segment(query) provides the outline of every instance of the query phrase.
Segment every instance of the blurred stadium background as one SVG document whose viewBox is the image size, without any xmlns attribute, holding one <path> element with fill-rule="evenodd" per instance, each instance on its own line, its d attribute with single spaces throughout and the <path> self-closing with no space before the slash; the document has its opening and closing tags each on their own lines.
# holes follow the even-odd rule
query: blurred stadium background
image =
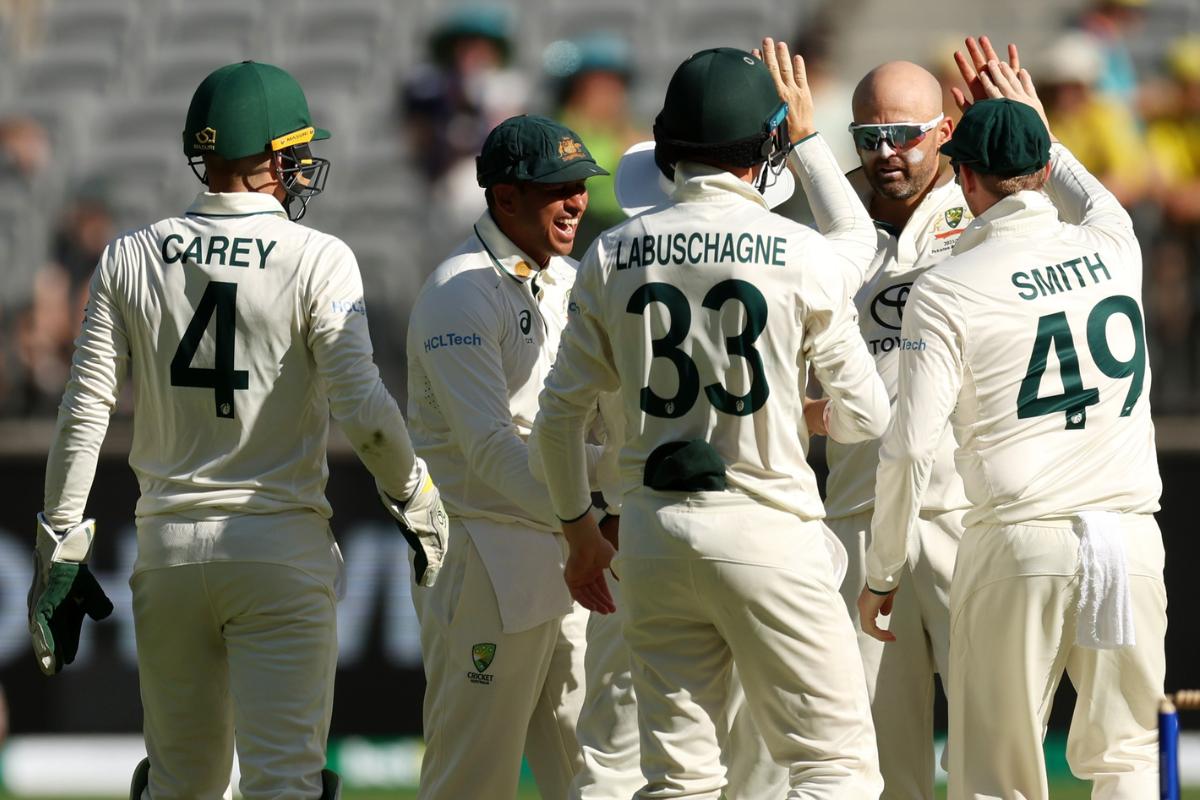
<svg viewBox="0 0 1200 800">
<path fill-rule="evenodd" d="M 88 627 L 77 664 L 51 681 L 37 673 L 24 632 L 31 524 L 40 504 L 45 454 L 96 256 L 112 234 L 183 210 L 199 187 L 180 153 L 180 130 L 192 90 L 213 67 L 248 57 L 292 70 L 307 91 L 315 120 L 335 133 L 318 151 L 334 161 L 326 190 L 303 222 L 346 239 L 358 256 L 371 305 L 372 334 L 385 381 L 404 400 L 404 337 L 409 306 L 420 284 L 483 208 L 472 158 L 491 125 L 521 110 L 557 115 L 577 129 L 609 170 L 627 144 L 646 138 L 671 70 L 693 51 L 718 44 L 753 48 L 764 34 L 788 40 L 807 58 L 821 127 L 847 170 L 856 163 L 846 130 L 852 86 L 866 70 L 885 59 L 914 59 L 951 80 L 951 53 L 965 33 L 988 33 L 998 43 L 1017 41 L 1048 105 L 1056 133 L 1118 194 L 1136 219 L 1146 260 L 1145 304 L 1154 370 L 1153 394 L 1165 486 L 1162 524 L 1167 542 L 1172 627 L 1168 635 L 1168 688 L 1197 683 L 1200 661 L 1189 638 L 1199 607 L 1183 586 L 1185 565 L 1200 559 L 1188 505 L 1200 473 L 1200 352 L 1196 347 L 1200 285 L 1200 8 L 1196 0 L 1019 0 L 967 3 L 904 0 L 522 0 L 505 4 L 461 5 L 430 0 L 0 0 L 0 487 L 0 680 L 9 708 L 0 725 L 0 796 L 119 796 L 140 754 L 140 717 L 127 580 L 132 561 L 135 482 L 124 461 L 129 438 L 129 398 L 115 416 L 91 498 L 101 533 L 94 564 L 118 610 L 107 624 Z M 330 757 L 357 797 L 402 796 L 418 775 L 422 677 L 403 542 L 376 506 L 369 478 L 342 443 L 333 442 L 329 491 L 350 574 L 350 595 L 339 610 L 341 660 Z M 1061 754 L 1070 687 L 1063 688 L 1047 742 L 1057 798 L 1085 797 L 1087 788 L 1071 781 Z M 609 185 L 593 179 L 588 231 L 579 244 L 620 218 Z M 1200 739 L 1184 737 L 1185 782 L 1200 786 Z M 803 217 L 802 201 L 787 210 Z"/>
</svg>

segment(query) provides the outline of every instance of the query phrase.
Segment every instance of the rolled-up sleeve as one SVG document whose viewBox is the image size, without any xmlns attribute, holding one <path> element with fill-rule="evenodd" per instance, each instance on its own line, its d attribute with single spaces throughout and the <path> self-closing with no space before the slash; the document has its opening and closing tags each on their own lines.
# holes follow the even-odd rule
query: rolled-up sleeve
<svg viewBox="0 0 1200 800">
<path fill-rule="evenodd" d="M 867 553 L 867 584 L 873 591 L 884 592 L 895 589 L 907 558 L 908 541 L 920 511 L 922 498 L 928 485 L 940 441 L 958 399 L 963 382 L 964 356 L 964 323 L 956 297 L 930 272 L 917 279 L 906 303 L 901 334 L 898 394 L 891 424 L 883 437 L 876 479 L 876 499 L 871 544 Z"/>
</svg>

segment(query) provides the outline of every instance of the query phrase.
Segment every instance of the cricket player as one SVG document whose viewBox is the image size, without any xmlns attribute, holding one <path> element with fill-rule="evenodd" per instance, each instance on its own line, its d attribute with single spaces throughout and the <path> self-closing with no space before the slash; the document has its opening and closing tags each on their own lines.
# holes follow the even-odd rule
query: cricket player
<svg viewBox="0 0 1200 800">
<path fill-rule="evenodd" d="M 103 437 L 123 379 L 131 369 L 134 383 L 134 435 L 129 461 L 139 480 L 136 559 L 131 582 L 147 758 L 136 769 L 130 798 L 208 800 L 221 797 L 229 781 L 235 743 L 241 767 L 241 792 L 245 798 L 337 798 L 338 776 L 324 770 L 337 654 L 335 605 L 343 564 L 328 524 L 326 438 L 331 413 L 373 475 L 408 539 L 417 546 L 418 581 L 432 584 L 447 541 L 444 510 L 423 463 L 415 458 L 401 414 L 373 364 L 360 276 L 352 253 L 340 240 L 293 223 L 322 189 L 329 162 L 311 155 L 311 142 L 330 136 L 312 123 L 302 89 L 278 67 L 248 61 L 219 68 L 202 82 L 191 100 L 181 139 L 190 164 L 207 187 L 186 212 L 116 238 L 100 257 L 47 465 L 44 512 L 38 516 L 35 579 L 30 594 L 30 627 L 40 668 L 52 675 L 74 659 L 83 613 L 99 620 L 112 608 L 86 566 L 96 526 L 83 516 Z"/>
<path fill-rule="evenodd" d="M 901 336 L 899 391 L 894 420 L 882 444 L 866 584 L 859 601 L 863 629 L 884 641 L 900 636 L 876 627 L 877 613 L 887 613 L 898 586 L 944 428 L 949 420 L 958 443 L 956 462 L 971 503 L 951 590 L 949 798 L 1048 798 L 1041 742 L 1055 689 L 1065 668 L 1078 694 L 1066 755 L 1075 775 L 1094 780 L 1094 798 L 1153 798 L 1157 787 L 1155 715 L 1164 680 L 1165 599 L 1162 538 L 1153 516 L 1161 489 L 1148 398 L 1150 382 L 1142 308 L 1140 251 L 1128 215 L 1106 189 L 1051 137 L 1032 82 L 1011 48 L 1009 63 L 957 56 L 981 99 L 968 107 L 952 139 L 945 147 L 975 220 L 960 236 L 952 256 L 917 279 L 909 296 Z"/>
<path fill-rule="evenodd" d="M 901 60 L 877 66 L 860 81 L 853 96 L 853 122 L 849 129 L 863 166 L 850 177 L 860 183 L 862 201 L 875 221 L 876 253 L 854 298 L 860 329 L 894 405 L 898 386 L 897 366 L 903 340 L 899 337 L 907 296 L 916 277 L 946 257 L 972 217 L 950 170 L 939 157 L 939 148 L 951 139 L 952 122 L 941 113 L 942 93 L 938 80 L 921 66 Z M 897 597 L 889 621 L 898 641 L 889 647 L 860 631 L 858 635 L 878 741 L 880 765 L 885 784 L 883 798 L 932 800 L 934 793 L 933 709 L 936 672 L 948 676 L 950 584 L 967 501 L 953 463 L 954 439 L 948 427 L 942 435 L 904 570 L 906 591 Z M 857 627 L 857 599 L 863 585 L 878 462 L 878 439 L 848 444 L 830 440 L 826 447 L 829 475 L 826 488 L 826 523 L 848 551 L 849 569 L 841 591 Z M 814 208 L 822 201 L 819 195 L 810 200 Z"/>
<path fill-rule="evenodd" d="M 625 800 L 642 786 L 635 696 L 633 691 L 629 651 L 620 632 L 626 614 L 619 596 L 621 584 L 609 574 L 607 582 L 617 610 L 611 614 L 592 614 L 588 621 L 585 666 L 587 693 L 576 731 L 585 764 L 572 785 L 570 800 Z M 812 204 L 818 208 L 818 230 L 855 265 L 869 261 L 875 247 L 876 231 L 863 206 L 850 190 L 829 147 L 821 137 L 812 137 L 788 155 Z M 735 671 L 726 723 L 716 725 L 727 782 L 725 796 L 731 800 L 755 800 L 785 796 L 789 773 L 773 761 L 752 719 Z M 620 395 L 616 392 L 601 395 L 598 403 L 607 441 L 597 461 L 597 474 L 606 504 L 600 525 L 607 538 L 616 546 L 618 537 L 607 533 L 619 525 L 621 491 L 617 455 L 624 440 Z M 616 176 L 616 197 L 630 217 L 669 201 L 669 193 L 653 157 L 653 141 L 648 149 L 635 145 L 623 157 Z M 781 72 L 774 40 L 764 39 L 762 50 L 751 51 L 764 59 L 782 101 L 799 112 L 813 105 L 809 87 L 792 74 Z M 771 208 L 786 201 L 796 187 L 790 172 L 784 172 L 763 194 Z M 530 447 L 530 463 L 536 474 L 542 474 L 541 454 Z M 789 127 L 794 140 L 803 136 L 802 122 Z"/>
<path fill-rule="evenodd" d="M 582 699 L 586 611 L 575 605 L 561 579 L 565 546 L 546 488 L 529 470 L 526 442 L 536 414 L 538 394 L 558 349 L 577 265 L 569 258 L 579 221 L 587 206 L 586 178 L 604 174 L 574 131 L 542 117 L 520 116 L 505 120 L 490 133 L 477 160 L 477 177 L 488 204 L 465 243 L 433 272 L 416 299 L 409 329 L 409 413 L 415 447 L 439 479 L 450 517 L 452 546 L 439 584 L 416 596 L 427 685 L 424 710 L 425 751 L 418 796 L 424 800 L 457 800 L 480 795 L 511 797 L 516 793 L 524 751 L 543 797 L 562 798 L 581 762 L 574 731 Z"/>
<path fill-rule="evenodd" d="M 821 521 L 823 511 L 805 455 L 808 435 L 801 402 L 810 361 L 831 397 L 827 418 L 831 433 L 845 442 L 878 436 L 888 421 L 887 395 L 858 331 L 839 253 L 816 232 L 771 213 L 758 189 L 783 167 L 793 122 L 800 138 L 811 135 L 811 109 L 793 109 L 781 102 L 769 69 L 749 52 L 721 47 L 697 53 L 676 69 L 655 125 L 656 154 L 676 187 L 669 201 L 605 232 L 589 250 L 580 269 L 559 357 L 542 393 L 540 431 L 549 492 L 571 548 L 565 575 L 574 597 L 596 613 L 615 610 L 604 576 L 614 553 L 590 516 L 583 425 L 600 392 L 621 391 L 626 439 L 619 458 L 624 496 L 618 573 L 638 706 L 644 785 L 635 796 L 717 798 L 725 783 L 716 730 L 728 701 L 732 665 L 736 665 L 753 718 L 774 760 L 790 770 L 789 797 L 877 797 L 881 789 L 863 671 L 845 605 L 837 594 L 843 551 Z M 776 68 L 803 80 L 803 60 L 784 57 Z"/>
</svg>

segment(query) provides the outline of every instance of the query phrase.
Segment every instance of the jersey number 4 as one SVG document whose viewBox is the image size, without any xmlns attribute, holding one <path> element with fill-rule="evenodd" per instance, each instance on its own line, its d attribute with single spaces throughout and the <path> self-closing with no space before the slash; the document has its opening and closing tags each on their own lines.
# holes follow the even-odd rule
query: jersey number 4
<svg viewBox="0 0 1200 800">
<path fill-rule="evenodd" d="M 234 369 L 237 283 L 212 281 L 208 284 L 178 346 L 170 365 L 170 382 L 174 387 L 213 388 L 217 418 L 235 418 L 234 401 L 234 390 L 248 390 L 248 371 Z M 214 367 L 200 368 L 190 366 L 203 337 L 215 316 L 215 344 Z"/>
<path fill-rule="evenodd" d="M 1064 311 L 1039 317 L 1037 333 L 1026 374 L 1019 387 L 1017 418 L 1029 418 L 1061 412 L 1066 414 L 1066 430 L 1083 429 L 1086 423 L 1086 407 L 1100 403 L 1099 389 L 1084 388 L 1074 341 Z M 1088 347 L 1100 372 L 1113 379 L 1132 378 L 1120 413 L 1122 417 L 1129 416 L 1143 390 L 1146 362 L 1146 352 L 1142 316 L 1136 301 L 1129 296 L 1117 295 L 1102 300 L 1090 312 L 1087 323 L 1087 337 Z M 1107 323 L 1115 315 L 1125 316 L 1131 325 L 1135 349 L 1128 360 L 1120 360 L 1113 353 L 1107 338 Z M 1056 352 L 1063 389 L 1063 394 L 1039 397 L 1038 393 L 1051 348 Z"/>
<path fill-rule="evenodd" d="M 694 406 L 699 394 L 699 370 L 690 356 L 679 347 L 687 337 L 691 326 L 692 311 L 686 295 L 672 284 L 657 282 L 640 286 L 630 298 L 626 311 L 641 316 L 652 302 L 662 303 L 669 313 L 669 326 L 664 336 L 651 342 L 653 357 L 669 359 L 678 373 L 678 389 L 673 397 L 663 398 L 648 386 L 641 388 L 640 407 L 648 415 L 663 418 L 677 418 L 683 416 Z M 718 381 L 704 387 L 705 395 L 717 410 L 731 415 L 746 416 L 761 408 L 769 394 L 762 358 L 752 345 L 765 329 L 768 309 L 765 299 L 759 290 L 746 281 L 728 279 L 715 284 L 706 294 L 701 307 L 719 312 L 727 301 L 736 300 L 745 308 L 747 324 L 739 334 L 725 339 L 726 352 L 745 358 L 753 374 L 749 391 L 743 395 L 733 395 Z"/>
</svg>

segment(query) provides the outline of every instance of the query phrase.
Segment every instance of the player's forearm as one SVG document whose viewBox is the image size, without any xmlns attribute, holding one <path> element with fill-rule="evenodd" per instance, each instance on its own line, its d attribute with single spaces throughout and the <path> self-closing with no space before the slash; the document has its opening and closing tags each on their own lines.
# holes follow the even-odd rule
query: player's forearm
<svg viewBox="0 0 1200 800">
<path fill-rule="evenodd" d="M 855 327 L 852 332 L 846 330 L 842 336 L 826 345 L 814 362 L 816 376 L 830 398 L 827 427 L 830 438 L 846 444 L 878 438 L 886 429 L 891 417 L 890 401 L 885 387 L 858 331 Z"/>
<path fill-rule="evenodd" d="M 405 423 L 397 404 L 378 377 L 375 384 L 354 401 L 342 396 L 337 404 L 331 403 L 332 415 L 362 462 L 376 479 L 381 489 L 396 500 L 406 500 L 418 489 L 419 476 L 415 455 Z"/>
<path fill-rule="evenodd" d="M 876 479 L 876 503 L 871 525 L 871 543 L 867 553 L 867 586 L 877 592 L 886 592 L 896 588 L 902 570 L 907 561 L 908 541 L 919 514 L 921 500 L 928 483 L 933 464 L 935 447 L 910 448 L 905 446 L 897 424 L 884 437 Z"/>
<path fill-rule="evenodd" d="M 847 282 L 852 294 L 857 290 L 875 254 L 877 237 L 873 223 L 865 207 L 847 180 L 827 143 L 821 135 L 814 134 L 798 143 L 790 155 L 790 161 L 799 177 L 801 185 L 811 207 L 818 231 L 825 236 L 837 256 L 855 276 Z"/>
<path fill-rule="evenodd" d="M 542 445 L 541 454 L 551 503 L 555 514 L 559 519 L 568 520 L 576 518 L 591 507 L 591 496 L 587 473 L 587 457 L 584 439 L 585 415 L 559 411 L 547 411 L 546 394 L 544 390 L 543 395 L 543 412 L 539 415 L 537 424 Z"/>
<path fill-rule="evenodd" d="M 101 418 L 93 414 L 77 415 L 65 399 L 60 411 L 55 437 L 47 460 L 43 510 L 48 523 L 56 530 L 64 530 L 79 524 L 83 518 L 87 500 L 93 482 L 100 449 L 107 430 L 109 414 L 105 412 Z"/>
<path fill-rule="evenodd" d="M 93 275 L 87 314 L 75 345 L 70 376 L 59 409 L 55 437 L 48 456 L 43 507 L 48 523 L 58 530 L 72 527 L 81 521 L 94 477 L 100 450 L 117 400 L 121 378 L 125 373 L 129 356 L 129 346 L 120 314 L 112 300 L 108 287 L 111 247 L 101 259 Z"/>
<path fill-rule="evenodd" d="M 527 442 L 528 456 L 527 460 L 531 474 L 538 481 L 544 484 L 546 480 L 541 452 L 541 437 L 539 428 L 536 424 Z M 604 446 L 587 442 L 585 446 L 586 467 L 589 486 L 594 490 L 599 490 L 598 466 L 606 451 Z"/>
<path fill-rule="evenodd" d="M 1064 145 L 1057 143 L 1051 146 L 1051 172 L 1045 190 L 1059 211 L 1063 220 L 1069 223 L 1110 231 L 1124 238 L 1131 238 L 1133 234 L 1131 218 L 1113 193 L 1084 167 Z"/>
</svg>

